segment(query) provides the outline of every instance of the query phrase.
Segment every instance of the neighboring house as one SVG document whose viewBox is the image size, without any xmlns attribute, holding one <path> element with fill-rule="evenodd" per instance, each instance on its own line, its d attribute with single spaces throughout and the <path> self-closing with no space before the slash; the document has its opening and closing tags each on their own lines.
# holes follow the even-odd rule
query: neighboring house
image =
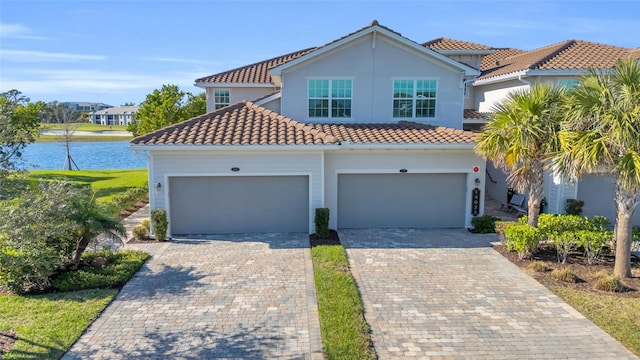
<svg viewBox="0 0 640 360">
<path fill-rule="evenodd" d="M 534 83 L 548 83 L 570 87 L 576 84 L 581 76 L 590 68 L 605 70 L 613 68 L 619 60 L 628 57 L 640 59 L 640 49 L 630 49 L 577 40 L 569 40 L 560 43 L 529 51 L 501 52 L 497 51 L 491 60 L 484 63 L 482 67 L 482 75 L 473 81 L 474 107 L 481 112 L 489 112 L 495 104 L 504 100 L 509 92 L 519 89 L 527 89 Z M 564 181 L 547 171 L 544 179 L 545 183 L 544 192 L 547 203 L 546 212 L 555 213 L 564 213 L 564 207 L 567 199 L 578 199 L 585 202 L 583 214 L 588 216 L 601 215 L 606 216 L 613 224 L 616 212 L 614 202 L 615 178 L 607 174 L 593 174 L 584 176 L 575 182 Z M 508 186 L 506 180 L 506 175 L 488 163 L 487 168 L 488 175 L 486 185 L 487 194 L 506 204 Z M 640 211 L 636 211 L 633 222 L 640 227 Z"/>
<path fill-rule="evenodd" d="M 121 106 L 119 107 L 114 107 L 89 113 L 90 122 L 95 124 L 110 125 L 127 125 L 135 121 L 134 114 L 139 108 L 139 106 Z"/>
<path fill-rule="evenodd" d="M 486 50 L 468 49 L 458 55 L 470 57 L 467 64 L 405 38 L 395 31 L 374 23 L 325 45 L 304 50 L 196 80 L 196 85 L 206 89 L 208 113 L 136 138 L 132 142 L 132 150 L 149 156 L 150 205 L 152 209 L 163 208 L 168 211 L 170 234 L 313 231 L 314 208 L 329 207 L 331 228 L 427 227 L 442 228 L 461 228 L 470 226 L 472 217 L 483 212 L 485 162 L 473 152 L 475 133 L 462 130 L 465 113 L 465 85 L 481 74 L 477 66 Z"/>
<path fill-rule="evenodd" d="M 102 103 L 90 102 L 61 102 L 66 107 L 78 111 L 82 111 L 86 112 L 95 111 L 101 110 L 113 107 L 114 106 Z"/>
</svg>

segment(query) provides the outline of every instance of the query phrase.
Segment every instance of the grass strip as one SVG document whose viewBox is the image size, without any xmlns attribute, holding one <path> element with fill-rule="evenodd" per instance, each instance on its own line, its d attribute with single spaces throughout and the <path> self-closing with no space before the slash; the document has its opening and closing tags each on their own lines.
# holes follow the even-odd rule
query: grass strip
<svg viewBox="0 0 640 360">
<path fill-rule="evenodd" d="M 75 131 L 91 131 L 95 132 L 112 131 L 126 131 L 127 125 L 107 125 L 88 123 L 75 123 L 71 124 L 71 128 Z M 42 124 L 40 129 L 47 130 L 64 130 L 68 128 L 69 124 L 62 124 L 59 123 L 55 124 Z"/>
<path fill-rule="evenodd" d="M 623 344 L 626 347 L 637 355 L 640 355 L 640 298 L 626 298 L 559 287 L 550 287 L 550 289 L 583 315 Z"/>
<path fill-rule="evenodd" d="M 132 139 L 132 136 L 126 136 L 104 135 L 73 135 L 70 142 L 105 142 L 124 141 L 128 141 Z M 36 140 L 37 143 L 54 142 L 63 142 L 60 136 L 56 135 L 40 135 Z"/>
<path fill-rule="evenodd" d="M 69 182 L 83 184 L 90 184 L 92 188 L 96 191 L 98 201 L 109 201 L 115 196 L 119 194 L 125 193 L 128 189 L 143 186 L 147 183 L 147 169 L 133 169 L 131 170 L 92 170 L 78 171 L 56 170 L 34 170 L 29 172 L 32 178 L 39 180 L 65 180 Z"/>
<path fill-rule="evenodd" d="M 59 359 L 66 351 L 117 294 L 119 290 L 109 289 L 100 289 L 71 292 L 29 296 L 5 295 L 0 296 L 0 330 L 15 330 L 19 338 L 10 351 L 2 356 L 2 360 L 17 359 Z"/>
<path fill-rule="evenodd" d="M 318 302 L 322 340 L 325 359 L 375 359 L 376 355 L 371 344 L 370 329 L 364 318 L 364 310 L 355 281 L 349 270 L 347 258 L 343 245 L 319 245 L 311 249 Z"/>
</svg>

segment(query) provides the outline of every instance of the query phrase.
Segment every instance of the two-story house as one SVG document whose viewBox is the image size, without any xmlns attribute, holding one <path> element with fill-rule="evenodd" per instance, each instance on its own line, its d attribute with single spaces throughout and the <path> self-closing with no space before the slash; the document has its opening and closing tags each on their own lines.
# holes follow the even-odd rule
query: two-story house
<svg viewBox="0 0 640 360">
<path fill-rule="evenodd" d="M 90 122 L 95 124 L 110 125 L 128 125 L 135 121 L 135 113 L 139 108 L 139 106 L 120 106 L 101 110 L 95 111 L 89 113 Z"/>
<path fill-rule="evenodd" d="M 483 213 L 485 162 L 473 152 L 475 133 L 462 130 L 468 86 L 480 73 L 481 55 L 492 51 L 471 49 L 454 54 L 471 63 L 460 61 L 408 39 L 374 21 L 371 25 L 326 44 L 196 80 L 196 85 L 206 89 L 208 110 L 207 114 L 158 130 L 132 140 L 132 149 L 149 154 L 150 207 L 168 210 L 170 234 L 304 231 L 313 232 L 314 208 L 330 208 L 330 227 L 335 228 L 401 227 L 467 227 L 473 216 Z"/>
</svg>

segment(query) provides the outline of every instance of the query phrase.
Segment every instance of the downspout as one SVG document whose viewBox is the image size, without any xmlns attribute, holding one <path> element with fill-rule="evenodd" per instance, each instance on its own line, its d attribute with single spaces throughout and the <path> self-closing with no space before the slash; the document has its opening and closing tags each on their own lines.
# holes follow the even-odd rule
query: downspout
<svg viewBox="0 0 640 360">
<path fill-rule="evenodd" d="M 521 74 L 522 75 L 518 75 L 518 81 L 519 81 L 527 85 L 531 86 L 531 82 L 523 79 L 523 75 Z"/>
</svg>

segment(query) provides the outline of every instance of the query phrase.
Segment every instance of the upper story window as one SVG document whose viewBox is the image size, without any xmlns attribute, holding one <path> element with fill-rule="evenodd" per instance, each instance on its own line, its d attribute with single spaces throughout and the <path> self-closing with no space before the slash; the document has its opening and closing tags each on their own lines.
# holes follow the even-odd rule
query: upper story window
<svg viewBox="0 0 640 360">
<path fill-rule="evenodd" d="M 230 91 L 228 90 L 214 90 L 214 109 L 216 110 L 229 105 L 230 103 Z"/>
<path fill-rule="evenodd" d="M 393 118 L 435 118 L 437 86 L 437 80 L 393 80 Z"/>
<path fill-rule="evenodd" d="M 567 88 L 568 89 L 570 89 L 574 87 L 578 84 L 579 81 L 575 79 L 560 79 L 562 80 L 558 80 L 557 84 L 560 86 L 563 86 Z"/>
<path fill-rule="evenodd" d="M 351 105 L 352 99 L 352 80 L 328 80 L 323 79 L 319 80 L 308 80 L 308 116 L 311 118 L 350 118 L 352 109 Z"/>
</svg>

